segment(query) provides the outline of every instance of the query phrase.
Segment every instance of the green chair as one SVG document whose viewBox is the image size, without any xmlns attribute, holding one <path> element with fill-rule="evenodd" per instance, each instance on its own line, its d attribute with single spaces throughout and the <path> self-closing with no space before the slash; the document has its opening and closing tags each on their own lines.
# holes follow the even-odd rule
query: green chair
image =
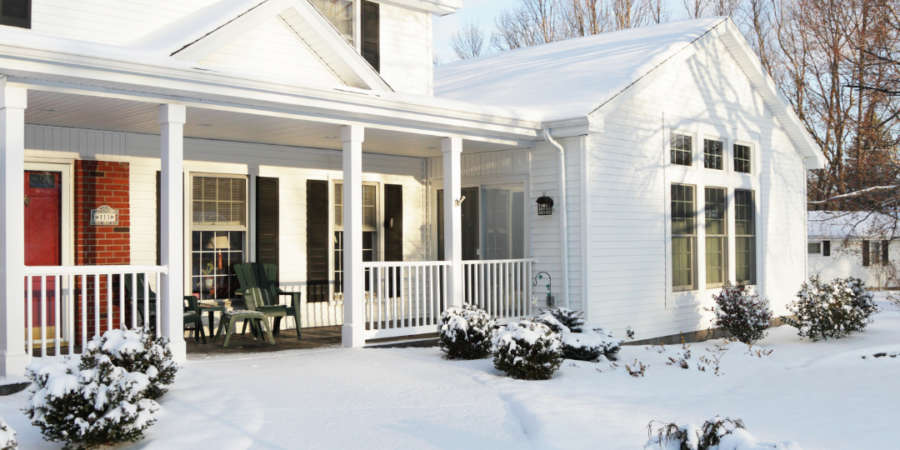
<svg viewBox="0 0 900 450">
<path fill-rule="evenodd" d="M 262 312 L 251 309 L 249 308 L 256 308 L 257 299 L 262 297 L 262 292 L 260 288 L 250 288 L 244 292 L 244 298 L 248 308 L 247 310 L 236 310 L 228 311 L 222 314 L 213 342 L 217 340 L 224 328 L 226 333 L 223 347 L 227 347 L 236 321 L 243 320 L 245 325 L 249 320 L 256 335 L 262 336 L 260 326 L 261 323 L 264 327 L 268 337 L 268 342 L 272 345 L 276 345 L 268 321 L 268 317 Z"/>
<path fill-rule="evenodd" d="M 280 322 L 282 317 L 290 316 L 295 318 L 297 337 L 301 340 L 301 294 L 297 292 L 288 292 L 281 290 L 277 283 L 277 268 L 274 264 L 252 263 L 243 263 L 234 265 L 234 270 L 241 288 L 235 292 L 243 294 L 246 300 L 246 292 L 252 288 L 260 288 L 262 292 L 257 300 L 255 310 L 265 313 L 269 317 L 275 318 L 274 329 L 274 335 L 280 334 Z M 277 300 L 282 296 L 291 296 L 290 305 L 280 305 Z"/>
<path fill-rule="evenodd" d="M 145 320 L 144 315 L 144 303 L 145 281 L 144 274 L 139 273 L 137 276 L 137 283 L 136 290 L 132 282 L 132 275 L 128 274 L 124 275 L 126 298 L 129 304 L 129 312 L 131 305 L 132 298 L 136 300 L 138 312 L 143 326 L 148 327 L 152 330 L 156 330 L 156 302 L 157 298 L 156 294 L 152 289 L 148 289 L 149 306 L 149 320 Z M 189 303 L 184 310 L 185 315 L 184 322 L 186 326 L 189 323 L 195 323 L 193 318 L 189 318 L 188 314 L 195 312 L 197 317 L 200 318 L 199 305 L 195 296 L 190 295 L 182 298 Z M 203 335 L 202 324 L 195 324 L 194 333 L 195 341 L 198 330 Z M 204 343 L 206 343 L 205 335 L 203 337 Z M 131 325 L 136 327 L 136 323 Z"/>
<path fill-rule="evenodd" d="M 184 307 L 184 312 L 183 321 L 185 326 L 189 324 L 194 324 L 193 331 L 195 343 L 198 340 L 198 334 L 203 339 L 203 344 L 207 344 L 202 322 L 202 316 L 197 298 L 193 296 L 185 296 L 184 299 L 188 304 Z"/>
</svg>

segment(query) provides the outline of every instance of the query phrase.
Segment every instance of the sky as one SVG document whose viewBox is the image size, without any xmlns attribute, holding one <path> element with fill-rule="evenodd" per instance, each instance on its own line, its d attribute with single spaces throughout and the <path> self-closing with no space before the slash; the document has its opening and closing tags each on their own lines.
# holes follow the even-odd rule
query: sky
<svg viewBox="0 0 900 450">
<path fill-rule="evenodd" d="M 434 52 L 444 62 L 457 60 L 449 44 L 450 37 L 463 23 L 470 22 L 479 23 L 485 30 L 487 38 L 493 29 L 494 18 L 503 10 L 515 6 L 519 0 L 464 0 L 464 6 L 455 13 L 441 17 L 434 16 Z"/>
</svg>

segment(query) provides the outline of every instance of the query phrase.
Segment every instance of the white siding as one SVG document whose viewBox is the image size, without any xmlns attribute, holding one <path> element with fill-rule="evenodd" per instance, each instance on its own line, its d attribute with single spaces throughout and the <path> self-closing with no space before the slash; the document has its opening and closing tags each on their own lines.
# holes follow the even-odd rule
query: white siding
<svg viewBox="0 0 900 450">
<path fill-rule="evenodd" d="M 193 139 L 185 139 L 185 172 L 209 173 L 248 174 L 280 178 L 280 278 L 284 290 L 303 292 L 302 301 L 306 302 L 305 286 L 306 272 L 306 183 L 307 179 L 326 180 L 341 180 L 342 154 L 337 151 Z M 26 126 L 26 156 L 33 160 L 44 158 L 87 159 L 126 161 L 130 167 L 131 229 L 131 263 L 153 265 L 156 261 L 156 173 L 159 169 L 159 136 L 116 133 L 37 126 Z M 416 158 L 363 154 L 363 181 L 402 185 L 404 200 L 404 260 L 413 261 L 428 259 L 427 232 L 425 209 L 424 160 Z M 338 325 L 342 323 L 342 302 L 308 303 L 304 315 L 304 326 Z"/>
<path fill-rule="evenodd" d="M 732 138 L 757 141 L 762 151 L 758 191 L 761 209 L 757 219 L 758 259 L 762 269 L 757 275 L 758 287 L 771 302 L 776 315 L 782 313 L 805 277 L 805 171 L 802 159 L 752 86 L 723 45 L 718 42 L 712 47 L 702 50 L 605 118 L 603 132 L 591 135 L 589 153 L 591 225 L 590 262 L 591 299 L 587 307 L 591 321 L 611 328 L 620 336 L 629 325 L 643 339 L 709 328 L 709 317 L 701 308 L 710 305 L 712 290 L 701 289 L 690 295 L 666 296 L 670 276 L 666 261 L 667 191 L 674 180 L 666 178 L 665 166 L 669 158 L 664 126 L 705 127 Z M 703 151 L 699 142 L 695 142 L 694 152 Z M 703 192 L 698 192 L 698 203 L 702 206 Z M 701 265 L 700 286 L 704 285 Z"/>
<path fill-rule="evenodd" d="M 236 69 L 250 73 L 287 75 L 294 78 L 300 78 L 330 84 L 343 84 L 329 67 L 291 30 L 278 17 L 272 19 L 227 45 L 200 62 L 203 66 Z"/>
<path fill-rule="evenodd" d="M 889 243 L 889 261 L 893 264 L 887 266 L 873 263 L 881 259 L 881 255 L 872 255 L 872 264 L 868 267 L 862 266 L 862 241 L 854 240 L 845 242 L 841 240 L 831 240 L 831 249 L 830 256 L 823 256 L 820 244 L 820 253 L 807 254 L 809 276 L 819 274 L 823 282 L 828 282 L 836 278 L 856 277 L 862 279 L 869 288 L 899 287 L 894 285 L 888 286 L 890 282 L 889 276 L 893 266 L 900 260 L 900 245 L 896 241 Z M 809 238 L 809 243 L 822 243 L 820 239 Z M 873 240 L 869 243 L 881 242 Z"/>
<path fill-rule="evenodd" d="M 381 75 L 395 91 L 424 95 L 432 95 L 432 73 L 433 69 L 432 48 L 432 19 L 430 13 L 415 11 L 391 5 L 380 4 L 380 52 Z"/>
</svg>

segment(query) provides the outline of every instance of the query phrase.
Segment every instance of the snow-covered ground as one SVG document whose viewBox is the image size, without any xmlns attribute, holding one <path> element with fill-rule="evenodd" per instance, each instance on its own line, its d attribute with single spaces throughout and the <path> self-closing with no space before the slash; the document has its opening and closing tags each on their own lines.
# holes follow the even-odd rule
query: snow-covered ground
<svg viewBox="0 0 900 450">
<path fill-rule="evenodd" d="M 721 358 L 721 376 L 696 370 L 697 363 L 717 341 L 692 344 L 688 370 L 664 364 L 667 358 L 682 352 L 681 347 L 623 347 L 616 370 L 607 363 L 566 362 L 550 381 L 515 381 L 494 370 L 491 360 L 464 362 L 444 361 L 438 349 L 330 349 L 192 359 L 184 365 L 173 388 L 161 401 L 163 410 L 143 441 L 119 449 L 353 449 L 487 449 L 508 448 L 573 449 L 641 449 L 647 438 L 646 424 L 652 420 L 698 424 L 716 415 L 743 419 L 749 431 L 762 441 L 793 440 L 805 449 L 899 449 L 895 430 L 900 420 L 900 357 L 890 358 L 890 353 L 900 353 L 900 313 L 896 306 L 882 303 L 884 310 L 865 333 L 836 341 L 803 342 L 789 326 L 771 330 L 768 338 L 754 349 L 774 350 L 770 356 L 750 356 L 745 345 L 733 342 Z M 62 445 L 45 442 L 18 409 L 25 402 L 26 393 L 0 398 L 0 415 L 17 431 L 20 450 L 60 449 Z M 643 378 L 630 377 L 623 366 L 637 359 L 648 367 Z M 882 351 L 889 356 L 873 358 Z"/>
</svg>

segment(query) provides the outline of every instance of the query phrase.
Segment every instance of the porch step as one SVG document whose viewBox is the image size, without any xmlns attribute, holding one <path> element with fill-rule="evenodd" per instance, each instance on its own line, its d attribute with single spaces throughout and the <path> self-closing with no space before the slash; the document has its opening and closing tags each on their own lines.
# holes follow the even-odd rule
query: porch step
<svg viewBox="0 0 900 450">
<path fill-rule="evenodd" d="M 376 339 L 366 341 L 365 348 L 426 348 L 438 346 L 439 340 L 436 332 L 431 334 L 416 336 L 406 336 L 394 338 Z"/>
<path fill-rule="evenodd" d="M 0 396 L 7 396 L 15 394 L 20 392 L 26 389 L 31 383 L 24 378 L 20 377 L 16 377 L 12 378 L 0 379 Z"/>
</svg>

